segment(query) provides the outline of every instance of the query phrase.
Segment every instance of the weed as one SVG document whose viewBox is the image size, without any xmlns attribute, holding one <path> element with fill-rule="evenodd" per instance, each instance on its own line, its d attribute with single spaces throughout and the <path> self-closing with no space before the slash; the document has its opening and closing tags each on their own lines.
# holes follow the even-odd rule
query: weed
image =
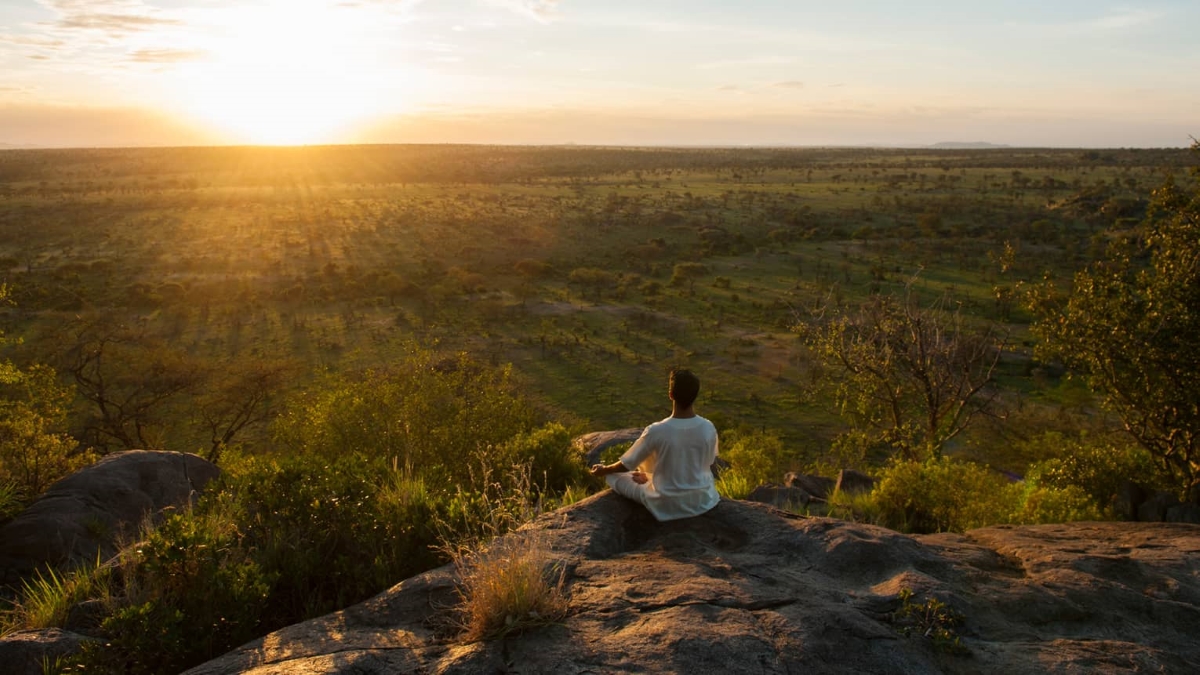
<svg viewBox="0 0 1200 675">
<path fill-rule="evenodd" d="M 900 632 L 907 637 L 918 635 L 929 639 L 936 650 L 945 653 L 960 655 L 967 654 L 969 650 L 962 642 L 956 630 L 963 625 L 964 617 L 945 603 L 935 598 L 928 598 L 922 602 L 917 602 L 911 589 L 903 588 L 899 594 L 902 605 L 893 615 L 893 622 L 900 627 Z"/>
<path fill-rule="evenodd" d="M 111 584 L 112 568 L 102 564 L 98 556 L 94 564 L 69 572 L 58 572 L 53 569 L 37 572 L 34 578 L 24 581 L 16 601 L 0 618 L 0 635 L 19 630 L 63 627 L 73 606 L 89 599 L 108 600 L 111 596 Z"/>
</svg>

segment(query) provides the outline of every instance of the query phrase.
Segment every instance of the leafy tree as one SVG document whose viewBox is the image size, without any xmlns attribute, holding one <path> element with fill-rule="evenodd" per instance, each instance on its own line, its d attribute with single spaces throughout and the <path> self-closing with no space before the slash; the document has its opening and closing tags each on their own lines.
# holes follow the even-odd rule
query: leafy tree
<svg viewBox="0 0 1200 675">
<path fill-rule="evenodd" d="M 997 393 L 990 387 L 1004 341 L 991 324 L 980 330 L 972 329 L 957 311 L 947 311 L 938 306 L 920 308 L 911 297 L 875 296 L 860 306 L 856 312 L 839 314 L 831 320 L 800 326 L 798 331 L 829 370 L 839 410 L 853 419 L 856 427 L 845 435 L 871 447 L 884 447 L 910 460 L 940 455 L 944 445 L 965 430 L 976 416 L 993 409 Z"/>
<path fill-rule="evenodd" d="M 1063 296 L 1048 281 L 1030 293 L 1032 307 L 1039 317 L 1035 329 L 1044 339 L 1044 354 L 1060 357 L 1067 366 L 1085 375 L 1107 406 L 1119 416 L 1126 431 L 1156 459 L 1162 471 L 1192 499 L 1200 499 L 1200 190 L 1194 184 L 1186 189 L 1171 181 L 1156 191 L 1149 218 L 1139 227 L 1129 232 L 1116 232 L 1106 257 L 1076 274 L 1070 296 Z M 1200 141 L 1192 147 L 1200 153 Z"/>
<path fill-rule="evenodd" d="M 701 263 L 689 262 L 679 263 L 674 266 L 672 276 L 669 282 L 671 286 L 678 287 L 687 284 L 689 292 L 693 292 L 696 279 L 700 278 L 709 273 L 709 268 L 705 265 Z"/>
<path fill-rule="evenodd" d="M 232 445 L 237 437 L 248 428 L 266 422 L 272 415 L 272 399 L 296 368 L 295 364 L 283 362 L 239 361 L 228 365 L 209 377 L 209 384 L 195 400 L 195 412 L 210 436 L 210 446 L 206 454 L 208 460 L 216 464 L 225 450 Z"/>
<path fill-rule="evenodd" d="M 181 395 L 199 390 L 206 377 L 205 368 L 185 354 L 168 348 L 139 329 L 98 316 L 82 318 L 67 327 L 58 344 L 66 344 L 66 348 L 54 354 L 60 370 L 74 380 L 78 394 L 90 404 L 84 423 L 84 433 L 91 443 L 102 450 L 162 448 L 166 407 Z"/>
<path fill-rule="evenodd" d="M 6 362 L 0 365 L 4 372 L 0 377 L 0 481 L 15 483 L 22 501 L 39 495 L 54 481 L 92 461 L 91 453 L 80 449 L 75 441 L 62 431 L 72 393 L 70 389 L 59 384 L 53 370 L 45 366 L 37 365 L 21 370 Z"/>
<path fill-rule="evenodd" d="M 21 368 L 6 359 L 0 362 L 0 480 L 7 503 L 0 511 L 12 514 L 26 501 L 40 494 L 52 483 L 67 474 L 89 463 L 94 459 L 88 449 L 83 449 L 62 430 L 65 424 L 67 409 L 73 394 L 71 388 L 59 385 L 54 370 L 42 364 Z M 0 302 L 8 301 L 8 288 L 0 284 Z M 0 344 L 8 343 L 7 339 L 0 335 Z"/>
</svg>

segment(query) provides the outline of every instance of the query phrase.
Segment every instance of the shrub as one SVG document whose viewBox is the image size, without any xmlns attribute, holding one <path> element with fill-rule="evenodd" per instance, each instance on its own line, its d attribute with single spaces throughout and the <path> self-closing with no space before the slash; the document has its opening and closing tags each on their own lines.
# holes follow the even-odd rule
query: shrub
<svg viewBox="0 0 1200 675">
<path fill-rule="evenodd" d="M 586 469 L 578 451 L 573 446 L 571 433 L 560 423 L 551 423 L 532 431 L 516 435 L 500 445 L 493 455 L 495 462 L 488 460 L 496 469 L 528 465 L 532 480 L 531 487 L 539 493 L 544 491 L 561 492 L 569 486 L 580 483 L 586 474 Z"/>
<path fill-rule="evenodd" d="M 751 433 L 744 435 L 736 435 L 728 445 L 720 451 L 720 456 L 730 464 L 730 468 L 723 472 L 718 487 L 722 484 L 734 492 L 745 490 L 746 495 L 757 486 L 770 482 L 779 482 L 790 467 L 789 458 L 782 442 L 778 437 L 770 434 Z"/>
<path fill-rule="evenodd" d="M 923 533 L 964 530 L 998 524 L 1030 524 L 1100 519 L 1101 511 L 1091 496 L 1077 486 L 1060 487 L 1039 482 L 1036 478 L 1010 484 L 1005 477 L 983 466 L 944 457 L 923 461 L 895 461 L 886 468 L 875 488 L 858 508 L 879 524 L 902 531 Z"/>
<path fill-rule="evenodd" d="M 231 458 L 221 484 L 206 492 L 194 509 L 173 514 L 146 535 L 144 541 L 122 553 L 123 586 L 116 601 L 120 606 L 102 624 L 107 642 L 87 648 L 81 660 L 86 667 L 103 672 L 177 672 L 225 652 L 261 634 L 366 599 L 395 582 L 436 565 L 443 559 L 435 549 L 440 532 L 437 522 L 448 521 L 456 504 L 450 495 L 439 496 L 424 489 L 423 481 L 393 476 L 380 464 L 355 455 L 331 463 L 313 455 L 278 461 Z"/>
<path fill-rule="evenodd" d="M 1043 485 L 1034 480 L 1028 480 L 1009 486 L 1015 506 L 1011 518 L 1012 523 L 1032 524 L 1057 523 L 1090 520 L 1101 520 L 1104 516 L 1101 509 L 1089 494 L 1077 486 L 1056 487 Z"/>
<path fill-rule="evenodd" d="M 871 496 L 879 509 L 882 524 L 897 530 L 923 533 L 949 531 L 961 531 L 990 524 L 1006 522 L 1012 509 L 1005 503 L 1007 482 L 1002 476 L 974 463 L 957 461 L 943 457 L 922 462 L 907 460 L 893 462 L 882 474 Z"/>
<path fill-rule="evenodd" d="M 935 649 L 942 652 L 961 655 L 968 653 L 967 649 L 962 643 L 957 631 L 962 626 L 964 619 L 961 614 L 936 598 L 927 598 L 921 602 L 915 601 L 913 590 L 907 588 L 900 590 L 901 607 L 893 613 L 892 620 L 907 638 L 915 634 L 930 639 Z"/>
<path fill-rule="evenodd" d="M 390 369 L 327 377 L 325 381 L 298 396 L 274 425 L 275 439 L 280 446 L 332 459 L 352 452 L 383 461 L 395 459 L 399 466 L 411 467 L 433 482 L 464 485 L 472 480 L 472 471 L 489 461 L 488 450 L 533 427 L 533 409 L 516 391 L 510 369 L 485 367 L 462 355 L 443 359 L 431 352 L 413 348 L 403 362 Z"/>
<path fill-rule="evenodd" d="M 1159 473 L 1150 454 L 1144 449 L 1131 443 L 1109 441 L 1089 442 L 1085 438 L 1069 439 L 1058 433 L 1052 432 L 1045 435 L 1039 444 L 1049 448 L 1050 457 L 1031 465 L 1027 472 L 1027 478 L 1042 485 L 1062 489 L 1074 489 L 1084 492 L 1104 509 L 1110 511 L 1124 482 L 1129 481 L 1152 487 L 1167 487 L 1159 482 Z"/>
</svg>

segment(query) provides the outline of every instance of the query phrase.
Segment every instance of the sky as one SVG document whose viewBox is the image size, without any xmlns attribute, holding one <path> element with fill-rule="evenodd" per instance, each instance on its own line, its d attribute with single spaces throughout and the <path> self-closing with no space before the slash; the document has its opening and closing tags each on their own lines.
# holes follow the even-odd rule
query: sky
<svg viewBox="0 0 1200 675">
<path fill-rule="evenodd" d="M 1103 0 L 881 1 L 537 0 L 0 0 L 0 146 L 76 147 L 215 144 L 446 143 L 637 145 L 921 145 L 953 141 L 1048 147 L 1178 147 L 1200 135 L 1200 0 L 1110 3 Z"/>
</svg>

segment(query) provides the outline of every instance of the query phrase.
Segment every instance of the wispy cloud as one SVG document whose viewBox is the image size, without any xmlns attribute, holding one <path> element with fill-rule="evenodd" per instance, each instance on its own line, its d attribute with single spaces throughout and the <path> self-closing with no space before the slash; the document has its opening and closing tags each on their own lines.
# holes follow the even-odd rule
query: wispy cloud
<svg viewBox="0 0 1200 675">
<path fill-rule="evenodd" d="M 54 29 L 70 31 L 95 31 L 114 38 L 120 38 L 135 33 L 153 30 L 166 26 L 181 25 L 180 21 L 163 15 L 161 11 L 138 0 L 39 0 L 41 4 L 57 14 L 59 19 L 48 25 Z"/>
<path fill-rule="evenodd" d="M 733 68 L 755 67 L 781 65 L 793 63 L 794 59 L 776 56 L 765 56 L 740 59 L 723 60 L 703 63 L 696 66 L 696 70 L 711 70 Z"/>
<path fill-rule="evenodd" d="M 202 50 L 174 49 L 167 48 L 163 49 L 138 49 L 129 54 L 129 60 L 136 63 L 169 64 L 200 60 L 207 56 L 206 52 Z"/>
<path fill-rule="evenodd" d="M 1110 31 L 1123 30 L 1153 23 L 1165 15 L 1162 11 L 1142 9 L 1125 9 L 1082 23 L 1081 26 L 1095 31 Z"/>
<path fill-rule="evenodd" d="M 1089 17 L 1067 22 L 1042 24 L 1034 23 L 1014 23 L 1009 25 L 1020 30 L 1059 35 L 1091 35 L 1115 33 L 1152 25 L 1158 22 L 1166 16 L 1165 11 L 1136 8 L 1125 8 L 1110 11 L 1100 16 Z"/>
<path fill-rule="evenodd" d="M 49 48 L 51 49 L 64 46 L 65 42 L 61 39 L 51 38 L 39 35 L 0 34 L 0 44 L 28 47 Z"/>
<path fill-rule="evenodd" d="M 487 0 L 488 4 L 508 9 L 542 23 L 548 23 L 558 18 L 558 10 L 559 0 Z"/>
<path fill-rule="evenodd" d="M 787 81 L 778 82 L 772 85 L 773 88 L 786 89 L 803 89 L 805 85 L 804 81 L 791 80 Z"/>
</svg>

